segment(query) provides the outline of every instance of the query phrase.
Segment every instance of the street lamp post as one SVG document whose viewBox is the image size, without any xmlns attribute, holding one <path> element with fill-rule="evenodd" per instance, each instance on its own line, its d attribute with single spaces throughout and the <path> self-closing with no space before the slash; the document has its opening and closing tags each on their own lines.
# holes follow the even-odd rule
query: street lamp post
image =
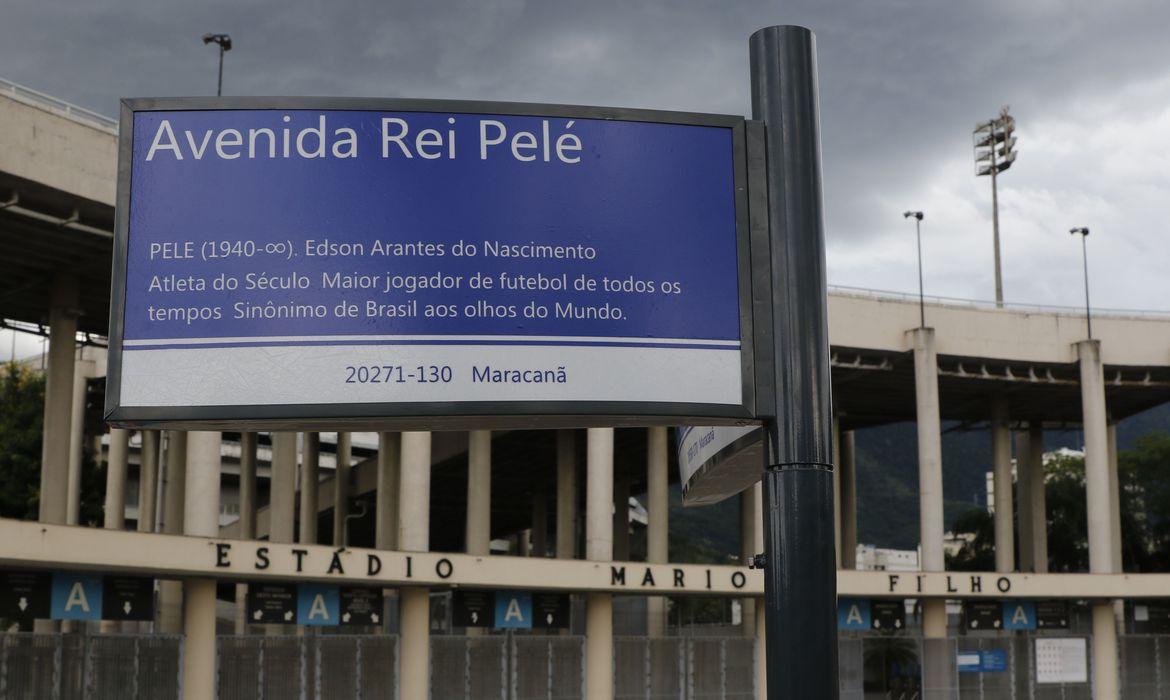
<svg viewBox="0 0 1170 700">
<path fill-rule="evenodd" d="M 908 219 L 911 218 L 915 219 L 917 245 L 918 263 L 919 298 L 920 314 L 920 327 L 925 328 L 924 294 L 921 237 L 920 225 L 924 217 L 924 213 L 920 211 L 906 211 L 903 216 Z"/>
<path fill-rule="evenodd" d="M 204 45 L 214 43 L 218 45 L 219 51 L 219 61 L 217 91 L 217 96 L 222 96 L 223 69 L 224 53 L 231 50 L 232 46 L 232 40 L 230 35 L 222 33 L 209 33 L 202 36 Z"/>
<path fill-rule="evenodd" d="M 1090 233 L 1089 228 L 1085 227 L 1071 228 L 1069 233 L 1073 235 L 1081 234 L 1082 238 L 1082 252 L 1084 276 L 1085 303 L 1086 309 L 1086 318 L 1088 339 L 1092 340 L 1091 320 L 1088 271 L 1087 262 L 1087 237 Z"/>
<path fill-rule="evenodd" d="M 1014 130 L 1015 122 L 1008 112 L 1008 107 L 1004 107 L 997 118 L 978 124 L 974 131 L 974 145 L 977 170 L 977 176 L 990 175 L 992 186 L 994 256 L 995 272 L 995 295 L 997 307 L 1003 306 L 1003 298 L 998 210 L 997 175 L 1011 167 L 1016 158 Z"/>
</svg>

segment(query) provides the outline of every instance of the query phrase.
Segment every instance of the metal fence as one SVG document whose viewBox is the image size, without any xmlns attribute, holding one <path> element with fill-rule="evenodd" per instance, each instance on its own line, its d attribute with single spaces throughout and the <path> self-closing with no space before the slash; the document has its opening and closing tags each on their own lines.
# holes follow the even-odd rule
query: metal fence
<svg viewBox="0 0 1170 700">
<path fill-rule="evenodd" d="M 1010 633 L 993 636 L 969 636 L 927 641 L 913 636 L 842 637 L 839 648 L 841 700 L 916 698 L 948 700 L 1089 700 L 1092 696 L 1091 638 L 1077 633 L 1057 636 L 1085 639 L 1088 683 L 1037 683 L 1036 634 Z M 0 634 L 0 700 L 162 700 L 180 697 L 182 657 L 181 637 L 121 634 L 100 635 Z M 222 636 L 219 641 L 219 699 L 397 699 L 399 640 L 395 636 L 310 634 L 303 636 Z M 436 699 L 567 700 L 584 697 L 585 639 L 579 636 L 436 636 L 431 639 L 431 697 Z M 755 697 L 755 640 L 741 637 L 617 637 L 613 648 L 615 700 L 746 700 Z M 1120 637 L 1119 671 L 1122 697 L 1131 700 L 1170 698 L 1170 636 L 1130 635 Z M 1001 650 L 1007 661 L 1003 670 L 959 673 L 955 661 L 960 653 Z M 943 672 L 923 678 L 924 659 Z"/>
<path fill-rule="evenodd" d="M 220 636 L 218 651 L 218 687 L 220 700 L 282 700 L 288 698 L 313 699 L 353 698 L 395 698 L 397 693 L 398 638 L 394 636 L 370 635 L 310 635 L 303 636 Z"/>
<path fill-rule="evenodd" d="M 1130 635 L 1121 637 L 1121 676 L 1120 681 L 1122 697 L 1128 700 L 1147 700 L 1170 698 L 1170 637 L 1149 635 Z"/>
<path fill-rule="evenodd" d="M 162 700 L 179 697 L 181 661 L 181 639 L 175 636 L 101 635 L 90 636 L 45 634 L 1 634 L 0 639 L 0 700 Z"/>
<path fill-rule="evenodd" d="M 841 700 L 860 700 L 871 697 L 934 700 L 1090 700 L 1092 694 L 1091 639 L 1081 634 L 1046 635 L 1085 640 L 1085 662 L 1089 665 L 1086 683 L 1037 683 L 1036 640 L 1046 636 L 1021 633 L 1008 633 L 995 636 L 970 636 L 932 639 L 904 636 L 866 636 L 842 638 L 839 644 L 839 656 Z M 992 651 L 1001 653 L 1005 662 L 1003 669 L 959 672 L 957 661 L 960 654 L 968 655 Z M 1156 687 L 1143 695 L 1130 692 L 1124 680 L 1133 664 L 1139 664 L 1136 674 L 1143 674 L 1146 660 L 1131 653 L 1130 659 L 1122 658 L 1122 698 L 1165 698 Z M 1123 653 L 1130 640 L 1123 637 Z M 1170 652 L 1170 639 L 1163 642 Z"/>
</svg>

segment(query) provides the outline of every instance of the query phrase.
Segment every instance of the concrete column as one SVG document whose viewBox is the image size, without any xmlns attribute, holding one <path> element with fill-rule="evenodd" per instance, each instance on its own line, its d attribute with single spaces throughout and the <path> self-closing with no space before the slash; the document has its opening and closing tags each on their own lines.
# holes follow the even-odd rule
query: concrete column
<svg viewBox="0 0 1170 700">
<path fill-rule="evenodd" d="M 1092 635 L 1093 671 L 1092 676 L 1094 689 L 1093 696 L 1094 700 L 1115 700 L 1119 699 L 1118 644 L 1115 611 L 1111 602 L 1096 602 L 1092 606 Z"/>
<path fill-rule="evenodd" d="M 1031 463 L 1029 432 L 1025 430 L 1014 431 L 1013 437 L 1016 460 L 1016 507 L 1018 514 L 1017 522 L 1018 532 L 1018 565 L 1021 572 L 1035 572 L 1034 521 L 1033 513 L 1034 501 L 1032 494 Z"/>
<path fill-rule="evenodd" d="M 1012 572 L 1015 567 L 1014 527 L 1011 435 L 1009 417 L 1009 407 L 1006 397 L 997 396 L 992 399 L 991 408 L 991 431 L 993 462 L 993 482 L 995 506 L 994 523 L 996 572 Z"/>
<path fill-rule="evenodd" d="M 468 554 L 485 556 L 490 554 L 491 524 L 491 431 L 477 430 L 468 433 L 468 460 L 467 511 L 465 526 L 465 547 Z"/>
<path fill-rule="evenodd" d="M 375 511 L 375 548 L 383 550 L 396 550 L 398 546 L 399 496 L 401 447 L 400 433 L 395 432 L 380 432 L 377 462 L 377 486 Z M 383 596 L 382 631 L 390 631 L 391 612 L 397 608 L 398 589 L 384 589 Z"/>
<path fill-rule="evenodd" d="M 239 489 L 239 538 L 245 540 L 255 539 L 256 491 L 257 487 L 256 472 L 257 436 L 256 432 L 241 432 L 240 437 Z M 247 584 L 239 583 L 236 586 L 236 614 L 234 630 L 237 635 L 244 635 L 247 630 Z"/>
<path fill-rule="evenodd" d="M 111 427 L 109 437 L 107 472 L 104 512 L 104 527 L 108 529 L 123 529 L 125 525 L 125 505 L 128 453 L 129 431 Z"/>
<path fill-rule="evenodd" d="M 160 430 L 142 430 L 141 435 L 142 441 L 140 455 L 139 484 L 139 508 L 137 530 L 141 532 L 154 532 L 157 515 L 158 474 L 160 451 Z"/>
<path fill-rule="evenodd" d="M 1123 572 L 1123 554 L 1122 545 L 1119 473 L 1116 423 L 1110 422 L 1107 428 L 1108 468 L 1110 481 L 1111 523 L 1112 550 L 1113 556 L 1113 572 L 1118 573 Z"/>
<path fill-rule="evenodd" d="M 1021 571 L 1040 573 L 1047 573 L 1047 536 L 1045 488 L 1043 458 L 1043 429 L 1040 421 L 1031 421 L 1028 430 L 1017 431 L 1015 442 L 1016 452 L 1019 541 L 1020 550 L 1019 557 Z"/>
<path fill-rule="evenodd" d="M 920 508 L 920 537 L 922 552 L 921 570 L 926 571 L 943 571 L 945 566 L 943 540 L 945 529 L 943 506 L 943 488 L 941 454 L 941 426 L 939 400 L 937 358 L 935 347 L 934 329 L 919 328 L 912 331 L 914 343 L 915 376 Z"/>
<path fill-rule="evenodd" d="M 1085 458 L 1089 556 L 1091 573 L 1112 573 L 1114 569 L 1113 536 L 1113 521 L 1107 419 L 1104 386 L 1099 341 L 1083 341 L 1077 344 L 1080 362 Z"/>
<path fill-rule="evenodd" d="M 839 417 L 834 416 L 832 421 L 831 442 L 832 453 L 836 461 L 832 474 L 833 480 L 834 545 L 836 569 L 840 569 L 842 565 L 841 514 L 840 487 L 840 426 Z"/>
<path fill-rule="evenodd" d="M 429 550 L 429 521 L 431 454 L 431 434 L 427 432 L 405 432 L 400 435 L 402 448 L 399 501 L 399 548 L 403 551 L 423 552 Z M 400 696 L 402 700 L 427 700 L 429 691 L 429 590 L 421 587 L 404 587 L 400 593 Z"/>
<path fill-rule="evenodd" d="M 268 541 L 274 543 L 295 543 L 296 528 L 297 432 L 271 432 L 270 437 L 272 447 L 270 469 L 269 496 L 269 524 Z M 265 634 L 272 636 L 285 634 L 287 627 L 283 624 L 278 623 L 265 625 Z M 303 634 L 303 627 L 295 627 L 297 634 Z"/>
<path fill-rule="evenodd" d="M 630 483 L 629 475 L 623 470 L 614 474 L 613 508 L 612 512 L 613 520 L 613 542 L 612 559 L 627 562 L 630 558 L 629 515 Z"/>
<path fill-rule="evenodd" d="M 79 524 L 81 485 L 83 477 L 85 399 L 86 395 L 87 379 L 95 374 L 96 366 L 92 360 L 77 360 L 74 367 L 73 388 L 70 427 L 68 479 L 67 524 Z"/>
<path fill-rule="evenodd" d="M 762 516 L 757 509 L 756 497 L 761 485 L 757 483 L 740 494 L 740 506 L 741 564 L 746 564 L 748 558 L 762 552 L 761 543 L 756 540 L 756 520 Z M 742 611 L 741 628 L 742 634 L 747 637 L 755 636 L 757 628 L 756 614 L 757 616 L 756 598 L 748 597 L 741 600 Z M 762 617 L 762 607 L 760 611 Z"/>
<path fill-rule="evenodd" d="M 216 581 L 212 579 L 188 579 L 182 582 L 184 595 L 183 626 L 185 636 L 183 652 L 183 700 L 213 700 L 217 697 L 216 678 Z"/>
<path fill-rule="evenodd" d="M 105 496 L 104 507 L 104 527 L 108 529 L 122 530 L 125 526 L 125 502 L 127 471 L 129 431 L 111 427 L 109 435 Z M 102 633 L 116 632 L 121 629 L 121 623 L 114 621 L 102 621 L 99 626 Z"/>
<path fill-rule="evenodd" d="M 272 432 L 270 436 L 272 447 L 269 516 L 269 541 L 276 543 L 295 543 L 296 470 L 297 456 L 297 434 L 292 432 Z"/>
<path fill-rule="evenodd" d="M 318 536 L 318 497 L 320 450 L 320 434 L 316 432 L 304 432 L 302 436 L 303 443 L 300 476 L 300 501 L 299 542 L 303 544 L 317 544 Z"/>
<path fill-rule="evenodd" d="M 239 495 L 239 534 L 241 539 L 255 539 L 256 535 L 257 483 L 257 432 L 242 432 L 240 438 Z"/>
<path fill-rule="evenodd" d="M 70 442 L 74 388 L 75 356 L 79 295 L 76 278 L 59 273 L 54 279 L 49 318 L 49 343 L 46 373 L 39 511 L 39 521 L 63 525 L 67 521 L 68 475 L 70 456 Z"/>
<path fill-rule="evenodd" d="M 856 569 L 857 527 L 856 455 L 854 430 L 842 431 L 841 437 L 839 465 L 841 540 L 841 568 L 851 570 Z"/>
<path fill-rule="evenodd" d="M 336 447 L 335 496 L 333 530 L 333 545 L 338 546 L 345 544 L 345 530 L 347 526 L 346 517 L 349 513 L 350 483 L 350 468 L 352 460 L 351 434 L 347 432 L 338 432 Z"/>
<path fill-rule="evenodd" d="M 167 534 L 182 534 L 184 530 L 185 493 L 188 450 L 188 437 L 185 431 L 167 430 L 166 434 L 166 448 L 163 475 L 163 505 L 161 515 L 162 524 L 161 531 Z M 158 613 L 159 631 L 165 634 L 179 634 L 183 629 L 183 591 L 181 581 L 162 579 L 159 583 L 159 609 Z"/>
<path fill-rule="evenodd" d="M 375 545 L 377 549 L 388 550 L 395 550 L 398 544 L 399 473 L 401 444 L 400 435 L 394 432 L 379 432 L 379 439 L 375 536 Z"/>
<path fill-rule="evenodd" d="M 587 431 L 586 526 L 586 558 L 595 561 L 611 561 L 614 553 L 614 473 L 613 469 L 614 433 L 613 428 L 594 428 Z M 586 697 L 590 700 L 610 700 L 613 696 L 613 606 L 612 595 L 604 593 L 589 593 L 586 599 Z"/>
<path fill-rule="evenodd" d="M 296 519 L 297 432 L 270 432 L 271 452 L 269 494 L 269 543 L 295 543 Z M 286 634 L 286 625 L 277 623 L 265 625 L 265 634 L 272 636 Z M 303 633 L 303 627 L 293 627 L 298 635 Z"/>
<path fill-rule="evenodd" d="M 1085 468 L 1090 574 L 1113 573 L 1115 562 L 1113 528 L 1114 515 L 1111 489 L 1106 402 L 1099 341 L 1088 340 L 1077 343 L 1080 370 L 1085 456 Z M 1111 601 L 1101 601 L 1093 605 L 1093 639 L 1094 697 L 1098 700 L 1114 700 L 1119 697 L 1117 668 L 1118 656 L 1114 610 Z"/>
<path fill-rule="evenodd" d="M 1032 561 L 1035 573 L 1048 573 L 1048 558 L 1045 475 L 1043 460 L 1043 426 L 1039 421 L 1032 421 L 1029 426 L 1028 437 L 1028 455 L 1029 493 L 1031 504 L 1029 509 L 1031 538 Z"/>
<path fill-rule="evenodd" d="M 168 534 L 182 534 L 184 525 L 185 491 L 188 451 L 188 437 L 185 431 L 167 430 L 166 435 L 166 451 L 163 478 L 163 505 L 161 517 L 162 521 L 161 531 Z"/>
<path fill-rule="evenodd" d="M 216 696 L 216 584 L 214 579 L 188 579 L 183 582 L 183 625 L 185 637 L 183 652 L 183 700 L 213 700 Z M 219 522 L 221 433 L 203 431 L 188 434 L 187 469 L 185 475 L 184 515 L 183 530 L 188 536 L 217 537 L 219 532 Z"/>
<path fill-rule="evenodd" d="M 945 567 L 943 540 L 945 530 L 941 454 L 941 427 L 938 384 L 938 372 L 934 328 L 917 328 L 912 331 L 914 354 L 919 474 L 921 569 L 925 571 L 943 571 Z M 947 635 L 945 599 L 924 599 L 922 603 L 924 646 L 923 673 L 924 684 L 927 689 L 950 687 L 954 684 L 952 654 L 943 641 Z"/>
<path fill-rule="evenodd" d="M 577 489 L 576 484 L 575 439 L 574 430 L 557 430 L 557 485 L 556 522 L 556 557 L 564 559 L 576 558 Z"/>
<path fill-rule="evenodd" d="M 545 483 L 543 479 L 534 485 L 534 491 L 532 501 L 531 556 L 544 558 L 548 556 L 547 533 L 547 493 Z"/>
<path fill-rule="evenodd" d="M 668 563 L 669 519 L 668 465 L 669 461 L 667 427 L 650 427 L 647 432 L 647 507 L 648 517 L 647 540 L 647 561 L 651 563 Z M 647 634 L 652 637 L 666 634 L 667 618 L 666 598 L 659 596 L 654 596 L 647 599 Z"/>
</svg>

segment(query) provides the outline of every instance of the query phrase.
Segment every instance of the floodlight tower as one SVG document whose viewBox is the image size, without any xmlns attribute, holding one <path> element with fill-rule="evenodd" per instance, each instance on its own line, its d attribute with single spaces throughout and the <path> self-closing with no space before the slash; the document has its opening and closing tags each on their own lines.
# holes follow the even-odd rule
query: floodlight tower
<svg viewBox="0 0 1170 700">
<path fill-rule="evenodd" d="M 1005 105 L 997 118 L 978 124 L 973 132 L 974 150 L 978 176 L 990 175 L 992 187 L 994 255 L 995 269 L 995 297 L 997 306 L 1003 306 L 1003 299 L 1000 242 L 998 215 L 997 179 L 998 174 L 1010 168 L 1016 157 L 1015 120 L 1009 113 L 1009 108 Z"/>
</svg>

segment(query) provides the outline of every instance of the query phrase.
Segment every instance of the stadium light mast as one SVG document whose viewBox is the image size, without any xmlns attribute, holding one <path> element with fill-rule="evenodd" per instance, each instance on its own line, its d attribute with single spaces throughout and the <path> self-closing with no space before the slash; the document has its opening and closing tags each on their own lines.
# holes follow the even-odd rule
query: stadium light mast
<svg viewBox="0 0 1170 700">
<path fill-rule="evenodd" d="M 224 53 L 231 50 L 232 46 L 232 40 L 229 34 L 222 33 L 209 33 L 202 36 L 204 45 L 213 43 L 217 44 L 219 49 L 219 61 L 217 91 L 217 97 L 222 95 L 223 65 L 224 57 Z"/>
<path fill-rule="evenodd" d="M 1082 240 L 1082 251 L 1084 275 L 1084 282 L 1086 315 L 1088 340 L 1092 340 L 1091 323 L 1091 318 L 1087 261 L 1087 237 L 1090 231 L 1088 227 L 1079 227 L 1070 229 L 1069 233 L 1073 235 L 1081 234 Z"/>
<path fill-rule="evenodd" d="M 918 261 L 918 268 L 920 319 L 920 327 L 925 328 L 924 294 L 921 237 L 920 226 L 925 214 L 921 211 L 905 211 L 903 217 L 908 219 L 912 218 L 915 219 Z"/>
<path fill-rule="evenodd" d="M 995 271 L 995 297 L 997 307 L 1002 307 L 1003 301 L 1000 240 L 998 214 L 997 175 L 1010 168 L 1016 157 L 1015 120 L 1009 113 L 1009 108 L 1005 105 L 997 118 L 978 124 L 973 133 L 973 137 L 977 176 L 990 176 L 992 188 L 994 257 Z"/>
</svg>

